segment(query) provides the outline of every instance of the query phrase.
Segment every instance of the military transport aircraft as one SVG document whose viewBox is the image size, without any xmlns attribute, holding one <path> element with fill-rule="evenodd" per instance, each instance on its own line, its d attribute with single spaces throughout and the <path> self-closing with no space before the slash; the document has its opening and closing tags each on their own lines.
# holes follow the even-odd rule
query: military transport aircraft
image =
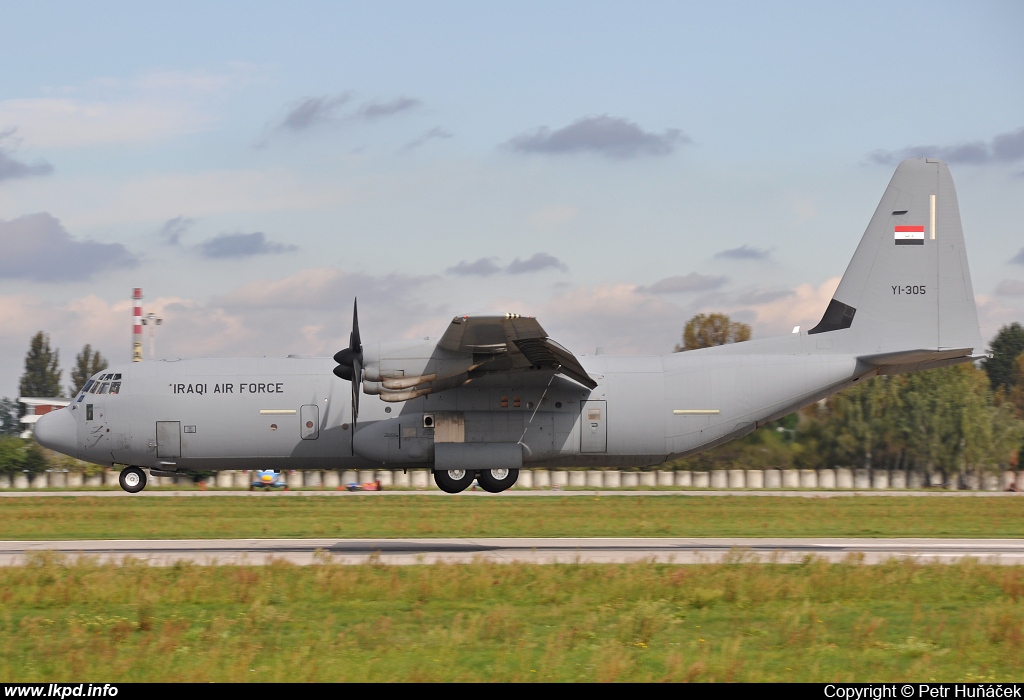
<svg viewBox="0 0 1024 700">
<path fill-rule="evenodd" d="M 477 481 L 483 489 L 499 493 L 515 484 L 521 466 L 649 466 L 719 445 L 874 375 L 941 367 L 978 359 L 983 351 L 954 185 L 945 162 L 915 158 L 899 165 L 818 325 L 789 335 L 660 356 L 576 356 L 550 338 L 537 320 L 519 315 L 455 317 L 436 341 L 362 342 L 355 307 L 349 345 L 332 358 L 186 359 L 127 364 L 95 374 L 68 407 L 42 416 L 35 426 L 36 439 L 44 446 L 93 463 L 122 466 L 120 485 L 131 493 L 144 489 L 148 474 L 166 476 L 222 469 L 351 469 L 429 467 L 439 488 L 455 494 Z"/>
</svg>

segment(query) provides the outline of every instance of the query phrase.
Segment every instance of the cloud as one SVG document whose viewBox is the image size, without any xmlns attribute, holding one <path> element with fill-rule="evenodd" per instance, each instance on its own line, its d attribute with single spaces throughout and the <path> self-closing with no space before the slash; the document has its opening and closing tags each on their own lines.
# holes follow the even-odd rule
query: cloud
<svg viewBox="0 0 1024 700">
<path fill-rule="evenodd" d="M 696 273 L 691 273 L 684 276 L 675 276 L 662 279 L 647 287 L 641 287 L 640 289 L 647 292 L 657 294 L 669 294 L 708 291 L 720 288 L 727 281 L 726 277 L 707 276 Z"/>
<path fill-rule="evenodd" d="M 473 262 L 461 261 L 456 265 L 445 269 L 448 274 L 463 276 L 489 276 L 503 272 L 512 275 L 534 272 L 549 269 L 556 269 L 565 271 L 569 268 L 557 258 L 547 253 L 537 253 L 525 260 L 518 258 L 504 268 L 497 265 L 492 257 L 481 258 Z"/>
<path fill-rule="evenodd" d="M 1011 263 L 1024 265 L 1024 247 L 1010 260 Z"/>
<path fill-rule="evenodd" d="M 194 219 L 181 216 L 178 216 L 167 221 L 161 228 L 157 235 L 165 241 L 169 245 L 175 246 L 179 245 L 181 236 L 195 223 Z"/>
<path fill-rule="evenodd" d="M 434 139 L 448 139 L 454 135 L 440 127 L 434 127 L 404 146 L 404 150 L 411 150 L 419 147 L 423 145 L 427 142 Z"/>
<path fill-rule="evenodd" d="M 635 123 L 622 118 L 603 115 L 582 118 L 560 129 L 552 130 L 545 126 L 513 138 L 507 144 L 512 150 L 527 153 L 541 153 L 558 154 L 584 152 L 594 152 L 612 158 L 623 159 L 641 156 L 665 156 L 671 154 L 678 145 L 691 143 L 691 139 L 677 129 L 668 129 L 661 134 L 644 131 Z"/>
<path fill-rule="evenodd" d="M 1002 280 L 997 286 L 994 293 L 1001 296 L 1024 296 L 1024 281 L 1018 280 Z"/>
<path fill-rule="evenodd" d="M 53 173 L 53 166 L 44 162 L 38 162 L 32 166 L 14 159 L 10 154 L 14 147 L 16 141 L 15 137 L 16 129 L 10 128 L 0 132 L 0 181 L 35 176 L 47 175 Z M 11 145 L 5 146 L 3 141 L 7 141 Z"/>
<path fill-rule="evenodd" d="M 35 176 L 47 175 L 53 172 L 53 166 L 44 162 L 39 162 L 33 165 L 29 165 L 11 158 L 9 154 L 0 148 L 0 181 Z"/>
<path fill-rule="evenodd" d="M 755 335 L 759 337 L 785 334 L 790 332 L 794 326 L 799 325 L 805 330 L 814 326 L 820 319 L 839 284 L 839 276 L 830 278 L 818 285 L 804 283 L 787 290 L 761 291 L 756 290 L 740 294 L 730 299 L 726 298 L 714 300 L 713 305 L 706 299 L 701 304 L 701 312 L 717 311 L 726 313 L 735 320 L 751 323 Z"/>
<path fill-rule="evenodd" d="M 224 233 L 204 242 L 198 246 L 200 254 L 207 258 L 243 258 L 257 255 L 276 254 L 294 251 L 298 249 L 296 245 L 287 245 L 269 241 L 264 233 L 259 231 L 251 233 Z"/>
<path fill-rule="evenodd" d="M 719 258 L 739 260 L 767 260 L 770 256 L 770 251 L 756 248 L 744 244 L 740 247 L 719 252 L 714 255 L 715 258 Z"/>
<path fill-rule="evenodd" d="M 772 291 L 764 290 L 759 290 L 749 291 L 738 295 L 735 299 L 736 303 L 747 305 L 762 305 L 771 303 L 781 299 L 785 299 L 793 296 L 795 291 L 791 289 L 789 290 L 776 290 Z"/>
<path fill-rule="evenodd" d="M 246 283 L 233 292 L 213 300 L 215 305 L 234 310 L 245 309 L 311 310 L 320 311 L 331 309 L 351 309 L 351 299 L 358 296 L 365 301 L 371 299 L 376 303 L 399 301 L 408 301 L 417 290 L 436 277 L 393 274 L 378 276 L 348 272 L 332 267 L 306 269 L 293 275 L 275 280 L 263 280 Z M 349 300 L 340 305 L 338 300 Z"/>
<path fill-rule="evenodd" d="M 376 101 L 372 101 L 364 105 L 357 110 L 356 116 L 363 119 L 371 121 L 395 115 L 416 108 L 422 104 L 420 100 L 413 98 L 403 97 L 399 97 L 392 100 L 384 102 Z"/>
<path fill-rule="evenodd" d="M 505 271 L 509 274 L 520 274 L 534 272 L 549 269 L 555 269 L 563 271 L 567 271 L 568 267 L 556 257 L 546 253 L 538 252 L 531 257 L 525 260 L 516 259 L 508 265 Z"/>
<path fill-rule="evenodd" d="M 351 93 L 346 92 L 335 96 L 313 97 L 304 98 L 291 108 L 289 112 L 278 126 L 279 129 L 295 132 L 301 132 L 316 126 L 334 122 L 337 109 L 351 100 Z"/>
<path fill-rule="evenodd" d="M 936 158 L 952 163 L 979 165 L 1002 162 L 1007 163 L 1024 159 L 1024 127 L 1015 131 L 996 135 L 990 142 L 974 141 L 945 146 L 933 145 L 907 147 L 903 149 L 890 151 L 884 150 L 876 150 L 869 155 L 869 159 L 878 164 L 890 165 L 908 158 L 918 158 L 927 157 Z"/>
<path fill-rule="evenodd" d="M 17 125 L 19 132 L 32 147 L 53 148 L 75 148 L 89 146 L 157 141 L 184 134 L 195 133 L 209 129 L 213 120 L 199 111 L 196 106 L 186 101 L 174 101 L 157 97 L 141 97 L 136 99 L 110 100 L 87 100 L 67 98 L 42 98 L 0 100 L 0 125 Z"/>
<path fill-rule="evenodd" d="M 74 240 L 57 219 L 48 213 L 36 213 L 8 221 L 0 220 L 0 274 L 0 278 L 17 278 L 43 282 L 82 281 L 88 279 L 101 270 L 112 268 L 134 267 L 138 261 L 123 245 L 115 243 L 108 244 Z"/>
<path fill-rule="evenodd" d="M 313 268 L 283 278 L 253 281 L 240 286 L 226 295 L 208 300 L 176 296 L 146 295 L 144 311 L 156 313 L 165 320 L 156 331 L 157 357 L 235 357 L 284 356 L 292 352 L 328 356 L 348 345 L 353 297 L 358 293 L 364 343 L 401 338 L 416 338 L 443 333 L 455 312 L 436 309 L 423 302 L 433 296 L 423 292 L 438 277 L 394 275 L 375 276 L 329 268 Z M 36 293 L 0 294 L 0 395 L 14 395 L 30 337 L 40 329 L 50 333 L 54 347 L 60 348 L 64 369 L 86 342 L 102 352 L 114 365 L 131 361 L 130 325 L 132 304 L 129 287 L 123 294 L 110 301 L 94 295 L 70 299 L 50 300 Z"/>
<path fill-rule="evenodd" d="M 457 265 L 447 268 L 446 273 L 461 276 L 489 276 L 497 273 L 502 270 L 493 262 L 494 258 L 481 258 L 473 262 L 460 261 Z"/>
<path fill-rule="evenodd" d="M 266 147 L 274 133 L 287 132 L 295 134 L 311 131 L 321 127 L 337 126 L 347 121 L 375 121 L 413 109 L 421 104 L 421 100 L 405 97 L 401 97 L 388 101 L 372 101 L 364 104 L 353 112 L 342 113 L 340 109 L 353 100 L 353 92 L 344 92 L 333 96 L 306 97 L 293 104 L 283 119 L 264 133 L 254 144 L 255 148 L 260 149 Z M 405 147 L 413 148 L 432 138 L 443 138 L 451 135 L 436 127 Z"/>
</svg>

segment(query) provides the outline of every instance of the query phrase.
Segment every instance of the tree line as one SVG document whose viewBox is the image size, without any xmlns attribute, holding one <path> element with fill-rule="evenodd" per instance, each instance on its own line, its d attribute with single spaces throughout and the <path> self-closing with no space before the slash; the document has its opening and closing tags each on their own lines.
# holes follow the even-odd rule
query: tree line
<svg viewBox="0 0 1024 700">
<path fill-rule="evenodd" d="M 761 429 L 747 437 L 675 463 L 680 468 L 703 469 L 748 467 L 825 468 L 838 466 L 931 471 L 947 475 L 1019 468 L 1024 450 L 1024 329 L 1018 322 L 1002 327 L 990 344 L 991 357 L 981 362 L 906 374 L 875 377 Z M 749 326 L 734 324 L 721 314 L 696 316 L 687 323 L 683 346 L 675 346 L 678 351 L 750 339 Z"/>
<path fill-rule="evenodd" d="M 108 367 L 108 360 L 87 343 L 76 356 L 75 364 L 70 373 L 71 384 L 67 385 L 68 393 L 64 393 L 62 378 L 63 371 L 60 367 L 59 350 L 51 347 L 49 335 L 40 330 L 30 340 L 24 363 L 24 370 L 19 382 L 19 397 L 54 397 L 75 396 L 91 376 Z M 0 436 L 18 435 L 21 431 L 19 420 L 24 414 L 24 408 L 14 399 L 4 396 L 0 401 Z"/>
</svg>

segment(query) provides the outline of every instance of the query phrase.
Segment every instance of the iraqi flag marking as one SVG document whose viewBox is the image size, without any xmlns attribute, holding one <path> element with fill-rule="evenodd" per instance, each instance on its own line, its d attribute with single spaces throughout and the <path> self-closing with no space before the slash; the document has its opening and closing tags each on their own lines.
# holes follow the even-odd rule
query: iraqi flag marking
<svg viewBox="0 0 1024 700">
<path fill-rule="evenodd" d="M 925 228 L 922 224 L 917 226 L 894 226 L 894 237 L 895 245 L 924 245 L 924 234 Z"/>
</svg>

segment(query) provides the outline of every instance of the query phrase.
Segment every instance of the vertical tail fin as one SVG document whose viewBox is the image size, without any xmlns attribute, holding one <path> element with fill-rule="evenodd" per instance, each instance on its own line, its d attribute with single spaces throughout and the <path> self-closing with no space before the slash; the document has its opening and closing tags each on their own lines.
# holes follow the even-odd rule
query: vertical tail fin
<svg viewBox="0 0 1024 700">
<path fill-rule="evenodd" d="M 862 355 L 926 351 L 949 355 L 951 351 L 964 350 L 960 357 L 983 350 L 954 183 L 945 162 L 933 159 L 904 160 L 896 170 L 821 321 L 808 334 L 833 333 L 843 351 Z"/>
</svg>

